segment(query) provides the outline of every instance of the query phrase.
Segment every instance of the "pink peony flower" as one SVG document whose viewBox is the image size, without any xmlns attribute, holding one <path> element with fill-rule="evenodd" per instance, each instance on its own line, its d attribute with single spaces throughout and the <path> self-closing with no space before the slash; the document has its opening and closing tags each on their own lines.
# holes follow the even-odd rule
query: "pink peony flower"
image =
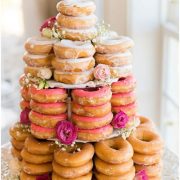
<svg viewBox="0 0 180 180">
<path fill-rule="evenodd" d="M 146 173 L 145 169 L 138 171 L 135 176 L 135 180 L 148 180 L 149 179 Z"/>
<path fill-rule="evenodd" d="M 44 21 L 44 23 L 42 24 L 40 28 L 40 31 L 41 33 L 44 28 L 48 28 L 52 29 L 53 25 L 54 26 L 56 19 L 56 17 L 54 16 Z"/>
<path fill-rule="evenodd" d="M 51 180 L 51 178 L 49 174 L 43 174 L 45 175 L 40 175 L 36 177 L 36 180 Z"/>
<path fill-rule="evenodd" d="M 29 115 L 29 114 L 31 110 L 27 108 L 26 108 L 21 112 L 20 117 L 20 122 L 23 124 L 30 124 Z"/>
<path fill-rule="evenodd" d="M 126 125 L 129 119 L 127 115 L 122 111 L 121 111 L 117 113 L 114 117 L 111 123 L 113 126 L 113 127 L 118 129 L 125 128 Z"/>
<path fill-rule="evenodd" d="M 99 80 L 104 81 L 110 78 L 111 75 L 110 70 L 108 65 L 100 64 L 99 64 L 95 67 L 94 71 L 94 75 L 95 79 Z"/>
<path fill-rule="evenodd" d="M 57 123 L 56 128 L 56 133 L 57 137 L 60 141 L 62 143 L 68 145 L 72 144 L 72 142 L 74 142 L 77 138 L 77 129 L 78 131 L 77 127 L 72 124 L 72 122 L 65 120 L 63 121 L 61 121 Z"/>
</svg>

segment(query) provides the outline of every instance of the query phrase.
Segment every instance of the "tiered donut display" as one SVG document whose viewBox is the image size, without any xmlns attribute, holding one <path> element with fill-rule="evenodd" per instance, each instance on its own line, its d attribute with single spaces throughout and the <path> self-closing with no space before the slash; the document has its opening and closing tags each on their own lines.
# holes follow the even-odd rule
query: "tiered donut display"
<svg viewBox="0 0 180 180">
<path fill-rule="evenodd" d="M 47 19 L 40 28 L 40 36 L 30 38 L 25 43 L 25 48 L 26 52 L 23 57 L 25 64 L 24 73 L 20 78 L 21 91 L 22 100 L 19 105 L 22 111 L 20 115 L 20 121 L 11 127 L 9 132 L 12 138 L 12 155 L 20 160 L 22 165 L 21 170 L 17 176 L 22 180 L 90 180 L 95 178 L 98 180 L 131 180 L 161 179 L 163 144 L 151 120 L 138 114 L 137 107 L 137 100 L 135 94 L 136 81 L 132 72 L 132 54 L 129 49 L 134 46 L 134 42 L 129 38 L 124 36 L 120 36 L 116 33 L 107 29 L 102 31 L 96 25 L 97 18 L 94 14 L 96 7 L 93 1 L 89 0 L 62 0 L 57 4 L 58 16 Z"/>
</svg>

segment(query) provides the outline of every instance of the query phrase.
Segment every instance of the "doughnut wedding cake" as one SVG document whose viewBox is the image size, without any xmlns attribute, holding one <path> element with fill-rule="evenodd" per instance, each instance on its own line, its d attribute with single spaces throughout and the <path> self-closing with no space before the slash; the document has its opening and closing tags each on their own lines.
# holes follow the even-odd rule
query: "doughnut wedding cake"
<svg viewBox="0 0 180 180">
<path fill-rule="evenodd" d="M 24 74 L 20 77 L 19 81 L 21 88 L 20 92 L 22 97 L 20 104 L 21 111 L 19 121 L 14 124 L 9 130 L 12 146 L 11 150 L 13 157 L 17 159 L 21 167 L 19 174 L 20 180 L 89 180 L 93 179 L 102 180 L 161 180 L 163 143 L 151 119 L 138 115 L 135 91 L 136 85 L 136 81 L 132 71 L 132 54 L 130 50 L 134 45 L 133 41 L 130 37 L 120 36 L 115 32 L 110 30 L 110 27 L 104 23 L 97 22 L 97 18 L 94 14 L 96 7 L 93 1 L 87 0 L 62 0 L 57 5 L 58 16 L 47 19 L 40 28 L 40 32 L 38 36 L 29 38 L 25 43 L 25 52 L 23 59 L 25 63 Z"/>
</svg>

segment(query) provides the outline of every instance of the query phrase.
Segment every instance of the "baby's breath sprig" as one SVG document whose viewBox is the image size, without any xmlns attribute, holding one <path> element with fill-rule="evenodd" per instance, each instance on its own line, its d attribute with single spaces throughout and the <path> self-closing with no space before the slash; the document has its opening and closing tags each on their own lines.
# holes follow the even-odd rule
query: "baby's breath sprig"
<svg viewBox="0 0 180 180">
<path fill-rule="evenodd" d="M 110 24 L 106 24 L 103 20 L 102 22 L 100 22 L 96 25 L 97 31 L 98 36 L 106 36 L 110 30 Z"/>
</svg>

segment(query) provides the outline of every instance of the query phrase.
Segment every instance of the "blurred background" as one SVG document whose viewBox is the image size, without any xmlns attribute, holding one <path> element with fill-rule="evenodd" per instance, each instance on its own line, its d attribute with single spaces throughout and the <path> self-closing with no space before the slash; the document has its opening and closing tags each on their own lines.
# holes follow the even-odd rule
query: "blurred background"
<svg viewBox="0 0 180 180">
<path fill-rule="evenodd" d="M 134 56 L 133 61 L 134 71 L 137 81 L 137 94 L 139 110 L 139 114 L 146 116 L 152 119 L 156 124 L 165 141 L 167 147 L 178 154 L 178 145 L 179 141 L 178 137 L 179 127 L 178 108 L 179 110 L 178 97 L 178 68 L 179 60 L 178 56 L 179 36 L 178 32 L 179 22 L 179 0 L 151 0 L 147 1 L 141 0 L 96 0 L 97 8 L 96 13 L 101 21 L 104 19 L 106 23 L 111 24 L 111 28 L 116 31 L 121 35 L 127 35 L 133 38 L 136 44 L 132 51 Z M 37 35 L 41 24 L 46 18 L 57 14 L 56 7 L 57 0 L 2 0 L 2 9 L 1 13 L 2 21 L 2 105 L 2 119 L 1 132 L 2 144 L 6 143 L 9 139 L 8 134 L 8 127 L 18 120 L 20 111 L 19 104 L 20 98 L 19 91 L 18 78 L 23 72 L 23 65 L 22 56 L 24 52 L 23 45 L 25 40 L 30 36 Z"/>
</svg>

